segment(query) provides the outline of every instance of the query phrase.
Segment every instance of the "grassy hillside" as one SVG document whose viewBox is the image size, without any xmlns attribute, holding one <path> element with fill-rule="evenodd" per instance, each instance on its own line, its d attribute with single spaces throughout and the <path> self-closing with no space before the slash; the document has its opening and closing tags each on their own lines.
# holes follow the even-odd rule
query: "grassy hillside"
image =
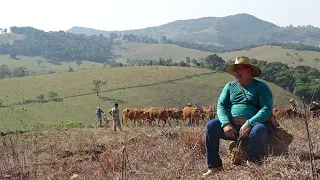
<svg viewBox="0 0 320 180">
<path fill-rule="evenodd" d="M 120 68 L 105 68 L 78 72 L 62 73 L 29 77 L 5 79 L 0 80 L 0 89 L 1 93 L 0 98 L 4 100 L 4 105 L 10 106 L 0 108 L 1 117 L 0 118 L 1 127 L 0 131 L 15 130 L 24 130 L 56 126 L 61 121 L 69 121 L 80 122 L 87 126 L 95 123 L 95 118 L 94 113 L 97 106 L 101 105 L 104 110 L 110 109 L 115 101 L 119 102 L 121 109 L 128 107 L 149 107 L 153 105 L 163 107 L 184 107 L 188 102 L 201 105 L 216 105 L 218 97 L 225 83 L 233 79 L 233 77 L 224 73 L 215 73 L 208 70 L 196 68 L 170 67 L 124 67 Z M 60 97 L 64 97 L 63 102 L 32 103 L 28 104 L 11 106 L 12 104 L 21 103 L 23 99 L 35 99 L 39 94 L 44 93 L 47 100 L 47 94 L 50 90 L 58 93 Z M 292 94 L 270 83 L 274 95 L 276 106 L 288 107 L 287 99 L 294 97 Z M 107 85 L 102 87 L 102 93 L 100 93 L 100 98 L 91 92 L 93 79 L 107 80 Z"/>
<path fill-rule="evenodd" d="M 259 60 L 264 60 L 270 62 L 274 62 L 276 61 L 284 63 L 294 67 L 299 65 L 320 68 L 320 62 L 318 62 L 314 61 L 315 58 L 319 58 L 320 56 L 320 52 L 308 51 L 300 51 L 289 49 L 284 49 L 278 46 L 260 46 L 262 47 L 253 48 L 249 50 L 238 51 L 223 53 L 218 53 L 218 55 L 222 57 L 225 61 L 232 60 L 234 60 L 236 56 L 243 55 L 247 56 L 251 58 L 255 58 Z M 299 61 L 302 57 L 303 61 Z"/>
<path fill-rule="evenodd" d="M 21 40 L 24 39 L 25 36 L 21 34 L 9 33 L 5 34 L 0 34 L 0 44 L 3 43 L 8 43 L 12 44 L 13 42 L 13 41 L 17 40 Z"/>
<path fill-rule="evenodd" d="M 150 60 L 159 59 L 159 57 L 166 58 L 172 58 L 174 62 L 175 61 L 185 60 L 186 57 L 194 58 L 196 59 L 203 58 L 210 54 L 211 53 L 180 47 L 176 45 L 168 44 L 148 44 L 140 43 L 126 42 L 122 42 L 121 46 L 119 46 L 123 48 L 118 47 L 112 51 L 115 53 L 113 54 L 120 55 L 124 58 L 127 58 L 133 60 Z"/>
<path fill-rule="evenodd" d="M 255 58 L 259 60 L 264 60 L 270 62 L 279 61 L 287 64 L 294 67 L 299 65 L 315 67 L 320 69 L 320 63 L 313 60 L 320 57 L 320 52 L 308 51 L 300 51 L 289 49 L 284 49 L 279 46 L 262 46 L 260 47 L 254 48 L 247 50 L 238 51 L 222 53 L 216 53 L 220 56 L 226 61 L 230 60 L 234 60 L 236 56 L 244 55 L 251 58 Z M 212 53 L 194 50 L 193 49 L 183 48 L 176 45 L 164 44 L 146 44 L 140 43 L 122 42 L 120 47 L 127 48 L 125 49 L 121 49 L 121 52 L 118 46 L 114 51 L 115 54 L 120 55 L 125 58 L 142 60 L 149 59 L 158 59 L 159 57 L 166 58 L 171 58 L 175 61 L 185 60 L 186 57 L 195 58 L 195 59 L 204 58 Z M 299 61 L 302 57 L 303 61 Z"/>
<path fill-rule="evenodd" d="M 74 71 L 85 69 L 99 68 L 104 66 L 102 65 L 104 64 L 93 62 L 87 61 L 83 61 L 78 70 L 78 66 L 75 61 L 73 62 L 63 62 L 59 65 L 51 63 L 50 64 L 50 60 L 47 59 L 40 56 L 31 57 L 27 56 L 17 56 L 18 59 L 20 59 L 20 60 L 16 60 L 9 57 L 9 55 L 0 55 L 0 66 L 1 64 L 5 64 L 10 68 L 8 69 L 13 69 L 17 67 L 25 66 L 29 72 L 34 72 L 37 74 L 47 73 L 51 71 L 54 72 L 63 72 L 68 71 L 69 67 L 72 67 Z M 38 63 L 38 59 L 42 61 L 40 65 L 40 67 Z"/>
</svg>

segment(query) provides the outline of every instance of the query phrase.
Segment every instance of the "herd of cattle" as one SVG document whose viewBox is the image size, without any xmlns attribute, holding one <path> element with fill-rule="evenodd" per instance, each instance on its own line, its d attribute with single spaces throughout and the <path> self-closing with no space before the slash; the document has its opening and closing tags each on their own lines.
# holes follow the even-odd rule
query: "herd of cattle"
<svg viewBox="0 0 320 180">
<path fill-rule="evenodd" d="M 216 118 L 216 110 L 212 106 L 206 107 L 192 107 L 188 106 L 183 108 L 165 108 L 153 107 L 140 109 L 132 108 L 125 108 L 122 113 L 122 125 L 128 125 L 129 119 L 134 126 L 138 123 L 141 125 L 147 122 L 151 125 L 154 121 L 158 123 L 162 120 L 166 125 L 167 121 L 170 127 L 171 125 L 170 121 L 175 120 L 177 124 L 179 124 L 179 120 L 188 125 L 195 124 L 199 124 L 200 120 L 204 122 Z M 273 108 L 273 114 L 276 119 L 287 118 L 302 118 L 304 114 L 299 112 L 294 111 L 290 108 Z M 320 113 L 314 116 L 311 111 L 307 111 L 306 118 L 319 118 Z"/>
<path fill-rule="evenodd" d="M 306 117 L 308 119 L 316 119 L 320 118 L 320 110 L 313 111 L 307 110 L 306 109 L 306 113 L 299 111 L 295 111 L 291 108 L 274 108 L 273 111 L 273 115 L 276 119 L 287 118 L 301 118 Z"/>
<path fill-rule="evenodd" d="M 179 108 L 165 108 L 153 107 L 141 109 L 130 108 L 126 108 L 123 110 L 122 119 L 122 124 L 127 125 L 128 120 L 132 121 L 135 126 L 138 122 L 140 125 L 146 123 L 147 121 L 150 125 L 153 121 L 158 123 L 161 121 L 163 121 L 165 125 L 168 121 L 169 126 L 171 126 L 170 122 L 171 120 L 175 120 L 177 124 L 179 124 L 179 120 L 181 120 L 185 123 L 191 124 L 195 123 L 199 124 L 200 120 L 207 120 L 215 118 L 216 113 L 214 108 L 210 107 L 212 106 L 206 107 L 193 107 L 187 106 L 189 107 Z"/>
</svg>

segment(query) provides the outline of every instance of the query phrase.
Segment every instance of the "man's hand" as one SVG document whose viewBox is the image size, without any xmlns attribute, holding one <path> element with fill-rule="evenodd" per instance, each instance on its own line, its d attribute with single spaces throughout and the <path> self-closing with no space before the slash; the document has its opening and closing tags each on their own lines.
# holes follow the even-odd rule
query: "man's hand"
<svg viewBox="0 0 320 180">
<path fill-rule="evenodd" d="M 235 132 L 236 132 L 232 125 L 228 125 L 224 127 L 223 130 L 226 136 L 229 137 L 235 138 Z"/>
<path fill-rule="evenodd" d="M 249 124 L 245 123 L 244 123 L 240 129 L 239 133 L 241 137 L 247 137 L 249 135 L 251 128 Z"/>
</svg>

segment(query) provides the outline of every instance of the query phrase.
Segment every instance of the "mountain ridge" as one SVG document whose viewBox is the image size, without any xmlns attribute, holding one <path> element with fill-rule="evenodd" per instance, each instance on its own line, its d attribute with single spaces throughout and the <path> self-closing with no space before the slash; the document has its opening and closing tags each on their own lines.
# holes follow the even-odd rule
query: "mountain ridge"
<svg viewBox="0 0 320 180">
<path fill-rule="evenodd" d="M 66 31 L 78 34 L 95 35 L 101 35 L 108 36 L 113 32 L 124 34 L 131 34 L 144 36 L 148 36 L 155 39 L 159 39 L 164 36 L 175 41 L 179 41 L 192 42 L 217 45 L 225 47 L 233 47 L 231 48 L 253 45 L 262 45 L 268 43 L 300 43 L 308 45 L 319 46 L 320 44 L 320 28 L 309 26 L 299 26 L 295 27 L 291 26 L 283 27 L 278 26 L 272 23 L 258 18 L 252 15 L 244 13 L 220 17 L 205 17 L 193 19 L 181 20 L 176 20 L 162 25 L 144 28 L 118 31 L 106 31 L 83 27 L 75 26 Z"/>
</svg>

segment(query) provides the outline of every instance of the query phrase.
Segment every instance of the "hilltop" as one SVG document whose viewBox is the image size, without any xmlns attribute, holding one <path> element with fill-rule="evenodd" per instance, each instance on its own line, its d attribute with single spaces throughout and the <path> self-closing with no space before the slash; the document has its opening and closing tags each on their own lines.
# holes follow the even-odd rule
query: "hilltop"
<svg viewBox="0 0 320 180">
<path fill-rule="evenodd" d="M 175 41 L 183 41 L 213 44 L 228 47 L 240 47 L 252 45 L 262 45 L 268 43 L 302 43 L 316 46 L 320 45 L 320 29 L 312 26 L 301 26 L 295 27 L 291 26 L 285 27 L 280 27 L 272 23 L 259 19 L 254 16 L 247 14 L 238 14 L 222 17 L 206 17 L 197 19 L 183 20 L 179 20 L 175 21 L 155 27 L 150 27 L 142 29 L 119 31 L 115 31 L 123 35 L 132 33 L 132 34 L 151 37 L 160 41 L 160 36 L 165 36 Z M 73 27 L 66 32 L 90 35 L 99 35 L 101 34 L 107 37 L 114 31 L 108 31 L 97 30 L 86 27 Z"/>
</svg>

